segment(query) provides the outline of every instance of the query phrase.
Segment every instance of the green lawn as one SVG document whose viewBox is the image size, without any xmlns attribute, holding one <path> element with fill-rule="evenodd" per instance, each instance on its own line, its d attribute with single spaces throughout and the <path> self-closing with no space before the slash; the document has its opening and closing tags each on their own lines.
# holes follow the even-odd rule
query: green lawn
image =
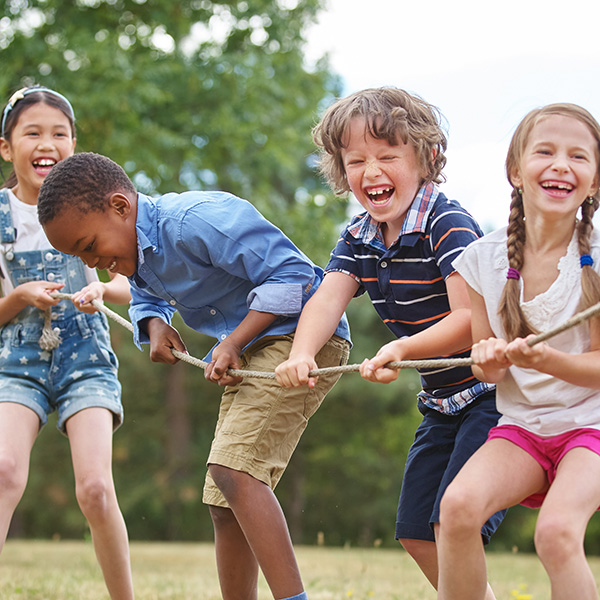
<svg viewBox="0 0 600 600">
<path fill-rule="evenodd" d="M 312 600 L 365 600 L 373 598 L 379 600 L 435 600 L 435 594 L 408 555 L 401 549 L 381 549 L 298 547 L 297 554 L 306 587 Z M 0 559 L 0 600 L 104 600 L 108 598 L 90 543 L 67 541 L 27 541 L 9 540 Z M 146 543 L 132 543 L 131 550 L 136 595 L 139 600 L 220 600 L 212 544 Z M 549 587 L 545 573 L 535 555 L 490 553 L 488 557 L 490 579 L 498 600 L 546 600 L 549 596 Z M 266 584 L 261 577 L 259 600 L 272 600 Z M 589 559 L 598 581 L 600 581 L 600 558 Z"/>
</svg>

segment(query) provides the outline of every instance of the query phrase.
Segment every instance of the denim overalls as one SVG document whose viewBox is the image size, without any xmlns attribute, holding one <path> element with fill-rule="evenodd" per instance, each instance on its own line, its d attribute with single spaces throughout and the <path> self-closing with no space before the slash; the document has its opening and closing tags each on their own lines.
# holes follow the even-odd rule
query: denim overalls
<svg viewBox="0 0 600 600">
<path fill-rule="evenodd" d="M 120 399 L 121 387 L 117 377 L 117 359 L 111 347 L 107 321 L 104 313 L 87 314 L 77 310 L 70 300 L 62 300 L 52 311 L 52 326 L 62 339 L 54 350 L 44 350 L 40 345 L 44 321 L 44 311 L 29 305 L 9 322 L 0 326 L 0 402 L 8 401 L 24 405 L 36 412 L 43 427 L 51 411 L 58 410 L 58 429 L 65 433 L 65 421 L 80 410 L 91 407 L 101 407 L 113 412 L 115 429 L 122 423 L 123 411 Z M 87 285 L 83 263 L 79 258 L 64 254 L 54 249 L 14 252 L 12 248 L 17 234 L 13 224 L 8 193 L 0 189 L 0 238 L 8 273 L 2 273 L 2 277 L 9 277 L 15 287 L 28 281 L 41 280 L 66 283 L 60 292 L 73 293 Z"/>
</svg>

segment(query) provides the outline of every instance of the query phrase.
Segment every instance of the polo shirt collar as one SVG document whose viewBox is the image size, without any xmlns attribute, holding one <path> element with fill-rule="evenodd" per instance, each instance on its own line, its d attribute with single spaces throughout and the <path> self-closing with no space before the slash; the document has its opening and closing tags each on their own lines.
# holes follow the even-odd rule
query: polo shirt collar
<svg viewBox="0 0 600 600">
<path fill-rule="evenodd" d="M 431 182 L 420 188 L 420 189 L 408 210 L 400 232 L 399 237 L 413 233 L 422 233 L 426 231 L 428 217 L 439 194 L 437 186 Z M 373 219 L 366 211 L 364 215 L 348 228 L 348 232 L 358 240 L 366 244 L 383 243 L 383 236 L 381 232 L 381 223 Z"/>
</svg>

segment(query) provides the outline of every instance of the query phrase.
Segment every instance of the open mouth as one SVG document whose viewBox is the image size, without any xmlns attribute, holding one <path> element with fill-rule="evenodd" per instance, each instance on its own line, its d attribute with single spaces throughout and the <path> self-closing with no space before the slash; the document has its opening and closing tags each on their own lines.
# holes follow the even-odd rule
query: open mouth
<svg viewBox="0 0 600 600">
<path fill-rule="evenodd" d="M 392 187 L 388 187 L 386 188 L 382 188 L 369 190 L 365 192 L 367 196 L 372 203 L 376 205 L 385 203 L 393 194 L 396 188 Z"/>
<path fill-rule="evenodd" d="M 552 191 L 556 193 L 567 194 L 573 191 L 574 187 L 573 185 L 566 182 L 552 181 L 545 181 L 541 183 L 541 187 L 546 190 Z"/>
<path fill-rule="evenodd" d="M 38 173 L 47 174 L 49 171 L 57 162 L 56 160 L 49 158 L 41 158 L 33 161 L 32 163 L 34 168 Z"/>
<path fill-rule="evenodd" d="M 115 267 L 116 269 L 117 261 L 115 260 L 113 260 L 109 265 L 107 268 L 109 271 L 114 272 Z"/>
</svg>

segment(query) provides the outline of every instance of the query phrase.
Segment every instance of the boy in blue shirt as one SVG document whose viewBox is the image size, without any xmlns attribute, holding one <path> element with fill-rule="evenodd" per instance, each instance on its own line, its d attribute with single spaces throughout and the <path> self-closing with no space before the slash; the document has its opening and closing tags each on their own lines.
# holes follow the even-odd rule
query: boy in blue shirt
<svg viewBox="0 0 600 600">
<path fill-rule="evenodd" d="M 398 339 L 382 347 L 375 358 L 362 362 L 361 375 L 371 381 L 390 382 L 398 377 L 398 371 L 384 368 L 389 361 L 441 357 L 468 357 L 471 344 L 470 307 L 466 284 L 450 264 L 470 242 L 483 235 L 475 221 L 458 203 L 447 199 L 434 184 L 441 182 L 446 139 L 437 109 L 417 97 L 395 88 L 363 90 L 333 104 L 325 113 L 313 134 L 320 149 L 321 169 L 337 194 L 351 191 L 366 211 L 352 219 L 332 252 L 322 286 L 303 310 L 289 359 L 275 370 L 279 381 L 285 386 L 316 385 L 316 379 L 307 375 L 316 366 L 315 357 L 353 297 L 367 291 L 378 314 Z M 438 573 L 435 534 L 439 521 L 439 503 L 444 490 L 463 464 L 484 441 L 498 417 L 493 386 L 477 381 L 468 367 L 422 369 L 420 373 L 423 389 L 418 396 L 423 419 L 407 458 L 396 524 L 396 537 L 416 561 L 433 586 L 437 588 Z M 503 517 L 497 513 L 481 530 L 486 542 Z M 488 599 L 494 597 L 488 585 Z"/>
<path fill-rule="evenodd" d="M 209 507 L 214 527 L 219 577 L 224 600 L 256 600 L 259 565 L 276 599 L 306 599 L 283 512 L 273 492 L 309 419 L 339 376 L 324 377 L 317 389 L 284 390 L 273 380 L 241 379 L 227 375 L 227 369 L 271 370 L 288 357 L 301 308 L 319 287 L 323 273 L 278 229 L 268 221 L 248 202 L 224 192 L 189 192 L 153 198 L 138 194 L 122 168 L 105 156 L 81 152 L 55 166 L 45 180 L 38 201 L 38 216 L 52 245 L 69 254 L 75 254 L 89 265 L 128 276 L 132 295 L 130 311 L 135 344 L 149 343 L 152 361 L 175 363 L 172 349 L 186 352 L 182 339 L 169 321 L 176 310 L 190 327 L 219 340 L 207 358 L 206 378 L 225 387 L 209 458 L 203 500 Z M 343 314 L 316 360 L 323 367 L 345 364 L 349 350 L 349 331 Z"/>
</svg>

